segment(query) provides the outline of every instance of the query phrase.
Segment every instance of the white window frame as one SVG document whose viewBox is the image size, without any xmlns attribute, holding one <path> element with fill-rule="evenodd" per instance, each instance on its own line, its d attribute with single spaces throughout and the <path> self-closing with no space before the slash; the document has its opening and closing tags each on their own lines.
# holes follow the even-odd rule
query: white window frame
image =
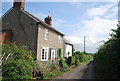
<svg viewBox="0 0 120 81">
<path fill-rule="evenodd" d="M 61 43 L 61 36 L 59 34 L 58 39 L 58 43 Z"/>
<path fill-rule="evenodd" d="M 48 40 L 48 36 L 49 32 L 48 29 L 45 29 L 45 40 Z"/>
<path fill-rule="evenodd" d="M 48 49 L 50 48 L 46 47 L 42 47 L 41 52 L 41 61 L 47 61 L 48 59 Z M 44 50 L 44 58 L 42 58 L 43 56 L 42 57 L 43 53 L 43 48 Z M 46 60 L 45 57 L 45 55 L 46 56 Z M 46 52 L 46 55 L 45 54 Z"/>
</svg>

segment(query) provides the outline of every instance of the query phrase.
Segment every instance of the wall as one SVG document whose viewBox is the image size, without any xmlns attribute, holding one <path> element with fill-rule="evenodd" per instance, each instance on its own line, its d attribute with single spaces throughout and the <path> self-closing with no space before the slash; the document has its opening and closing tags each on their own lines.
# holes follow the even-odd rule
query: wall
<svg viewBox="0 0 120 81">
<path fill-rule="evenodd" d="M 1 32 L 0 35 L 0 44 L 4 43 L 8 43 L 11 42 L 11 31 L 7 31 L 5 32 Z"/>
<path fill-rule="evenodd" d="M 41 51 L 42 47 L 56 48 L 62 48 L 62 56 L 63 54 L 63 49 L 64 51 L 63 47 L 64 43 L 63 45 L 63 38 L 60 34 L 61 38 L 61 43 L 58 43 L 58 36 L 60 35 L 55 32 L 49 29 L 48 30 L 49 33 L 48 40 L 45 40 L 45 27 L 44 27 L 41 25 L 39 25 L 38 32 L 38 48 L 37 59 L 40 60 L 41 60 Z M 49 53 L 48 57 L 50 54 L 50 49 L 48 55 Z"/>
<path fill-rule="evenodd" d="M 66 48 L 65 49 L 66 57 L 72 56 L 72 46 L 68 44 L 65 45 Z M 68 54 L 69 51 L 69 56 Z"/>
<path fill-rule="evenodd" d="M 24 13 L 19 11 L 16 7 L 15 9 L 11 10 L 11 12 L 7 14 L 7 15 L 2 18 L 2 30 L 11 30 L 12 32 L 12 39 L 11 39 L 12 41 L 17 43 L 17 44 L 22 46 L 25 45 L 23 46 L 28 46 L 28 48 L 34 52 L 35 55 L 37 53 L 36 48 L 37 50 L 37 28 L 36 21 L 35 21 Z"/>
</svg>

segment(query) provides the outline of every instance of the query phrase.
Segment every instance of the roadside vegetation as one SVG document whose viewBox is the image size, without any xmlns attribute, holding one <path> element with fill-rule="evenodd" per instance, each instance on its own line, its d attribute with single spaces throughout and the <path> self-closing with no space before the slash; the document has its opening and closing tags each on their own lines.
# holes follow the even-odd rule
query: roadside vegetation
<svg viewBox="0 0 120 81">
<path fill-rule="evenodd" d="M 98 79 L 120 79 L 120 26 L 118 26 L 118 28 L 113 30 L 112 28 L 113 33 L 111 34 L 111 38 L 108 38 L 110 39 L 103 44 L 105 45 L 103 45 L 99 48 L 98 53 L 97 51 L 94 57 L 94 65 L 96 70 L 96 74 Z"/>
<path fill-rule="evenodd" d="M 63 74 L 65 72 L 69 71 L 73 68 L 77 67 L 79 65 L 88 61 L 92 59 L 92 56 L 86 53 L 85 54 L 82 52 L 77 51 L 72 54 L 74 55 L 65 59 L 62 58 L 62 54 L 61 54 L 62 49 L 59 49 L 59 54 L 58 54 L 60 58 L 55 61 L 53 61 L 49 60 L 45 62 L 35 61 L 34 62 L 34 57 L 31 51 L 28 50 L 28 47 L 22 46 L 18 46 L 14 43 L 10 43 L 8 44 L 1 44 L 2 52 L 2 54 L 0 58 L 2 59 L 2 80 L 12 80 L 12 79 L 16 80 L 21 79 L 25 80 L 32 79 L 50 79 L 56 76 Z"/>
<path fill-rule="evenodd" d="M 31 51 L 27 50 L 26 47 L 22 47 L 18 46 L 14 43 L 9 43 L 11 44 L 4 44 L 0 45 L 2 46 L 2 53 L 1 57 L 2 63 L 2 80 L 7 80 L 16 79 L 14 80 L 19 79 L 33 79 L 33 72 L 32 74 L 33 70 L 34 62 L 33 57 Z"/>
</svg>

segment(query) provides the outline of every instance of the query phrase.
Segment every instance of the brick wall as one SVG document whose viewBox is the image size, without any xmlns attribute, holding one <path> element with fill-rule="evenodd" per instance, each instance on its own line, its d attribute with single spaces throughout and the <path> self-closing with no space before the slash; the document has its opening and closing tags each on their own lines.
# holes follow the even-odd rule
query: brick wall
<svg viewBox="0 0 120 81">
<path fill-rule="evenodd" d="M 11 42 L 11 32 L 9 31 L 4 32 L 0 33 L 0 44 L 5 43 Z"/>
</svg>

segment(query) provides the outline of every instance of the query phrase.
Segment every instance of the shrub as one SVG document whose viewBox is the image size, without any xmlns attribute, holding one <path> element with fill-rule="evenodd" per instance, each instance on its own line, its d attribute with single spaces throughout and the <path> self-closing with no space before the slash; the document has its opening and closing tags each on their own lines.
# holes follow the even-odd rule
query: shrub
<svg viewBox="0 0 120 81">
<path fill-rule="evenodd" d="M 46 61 L 47 62 L 36 61 L 35 65 L 36 63 L 35 67 L 34 71 L 35 69 L 35 77 L 39 79 L 44 79 L 49 78 L 54 76 L 58 73 L 60 69 L 58 65 L 50 60 Z"/>
<path fill-rule="evenodd" d="M 6 60 L 3 62 L 2 71 L 2 75 L 3 79 L 9 80 L 12 79 L 32 79 L 33 77 L 33 73 L 32 75 L 33 70 L 34 62 L 31 51 L 28 50 L 24 47 L 18 46 L 14 43 L 10 43 L 12 44 L 3 44 L 2 46 L 3 52 L 2 50 L 2 55 L 3 53 L 7 55 L 7 54 L 11 54 L 13 56 L 11 56 Z"/>
<path fill-rule="evenodd" d="M 68 66 L 66 62 L 64 61 L 66 60 L 60 59 L 59 63 L 61 67 L 62 72 L 63 71 L 67 71 L 68 70 Z"/>
<path fill-rule="evenodd" d="M 78 59 L 76 59 L 75 62 L 75 66 L 78 66 L 80 63 Z"/>
<path fill-rule="evenodd" d="M 70 67 L 70 65 L 74 65 L 75 63 L 75 61 L 76 57 L 74 56 L 70 56 L 72 57 L 68 57 L 67 59 L 67 63 Z"/>
<path fill-rule="evenodd" d="M 52 62 L 51 67 L 52 70 L 57 69 L 57 65 L 53 63 Z"/>
<path fill-rule="evenodd" d="M 76 57 L 74 56 L 72 56 L 71 63 L 73 66 L 75 63 Z"/>
<path fill-rule="evenodd" d="M 59 48 L 59 57 L 62 58 L 62 50 L 63 49 Z"/>
</svg>

